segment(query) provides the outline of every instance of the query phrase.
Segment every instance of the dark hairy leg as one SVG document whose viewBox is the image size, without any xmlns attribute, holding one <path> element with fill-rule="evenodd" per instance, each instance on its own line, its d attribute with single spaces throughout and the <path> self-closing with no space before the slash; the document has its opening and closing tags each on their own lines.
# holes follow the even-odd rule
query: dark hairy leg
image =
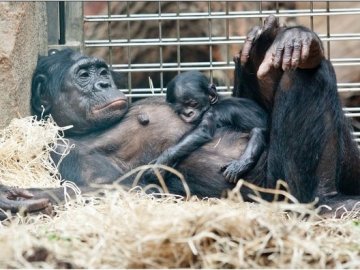
<svg viewBox="0 0 360 270">
<path fill-rule="evenodd" d="M 267 176 L 268 185 L 273 188 L 277 180 L 282 179 L 287 182 L 291 193 L 302 202 L 308 202 L 313 200 L 320 190 L 330 192 L 339 176 L 341 162 L 343 157 L 341 141 L 341 128 L 343 117 L 341 106 L 337 92 L 334 70 L 328 61 L 324 60 L 318 68 L 305 70 L 297 70 L 284 73 L 276 91 L 273 108 L 268 159 Z M 329 156 L 330 152 L 333 156 Z"/>
</svg>

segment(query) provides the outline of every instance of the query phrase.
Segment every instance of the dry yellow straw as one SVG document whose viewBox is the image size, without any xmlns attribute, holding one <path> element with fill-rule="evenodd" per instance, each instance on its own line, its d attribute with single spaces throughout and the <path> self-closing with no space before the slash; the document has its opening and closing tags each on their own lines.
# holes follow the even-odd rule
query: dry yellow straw
<svg viewBox="0 0 360 270">
<path fill-rule="evenodd" d="M 4 185 L 26 187 L 55 187 L 60 185 L 60 176 L 56 167 L 54 164 L 50 155 L 54 150 L 58 144 L 64 145 L 65 148 L 69 148 L 68 141 L 60 135 L 64 128 L 59 128 L 51 118 L 44 120 L 36 121 L 34 116 L 20 119 L 13 119 L 8 127 L 0 131 L 0 183 Z"/>
</svg>

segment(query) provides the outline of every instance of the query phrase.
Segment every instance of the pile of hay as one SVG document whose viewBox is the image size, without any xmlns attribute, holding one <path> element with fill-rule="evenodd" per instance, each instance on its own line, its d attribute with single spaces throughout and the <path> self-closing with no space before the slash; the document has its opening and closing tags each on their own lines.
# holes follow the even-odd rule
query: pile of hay
<svg viewBox="0 0 360 270">
<path fill-rule="evenodd" d="M 20 186 L 25 188 L 32 187 L 56 187 L 60 186 L 60 176 L 52 159 L 50 153 L 55 151 L 56 145 L 61 144 L 66 148 L 69 149 L 68 141 L 62 137 L 62 132 L 65 128 L 58 127 L 50 116 L 45 120 L 41 120 L 37 121 L 35 116 L 18 119 L 13 119 L 8 127 L 0 131 L 0 184 L 11 186 Z"/>
<path fill-rule="evenodd" d="M 1 224 L 0 231 L 0 268 L 54 268 L 58 267 L 95 268 L 261 268 L 360 268 L 360 228 L 359 213 L 350 213 L 342 219 L 321 219 L 311 205 L 293 204 L 282 202 L 272 203 L 262 202 L 258 204 L 244 203 L 236 191 L 230 192 L 228 199 L 213 199 L 201 200 L 194 197 L 187 201 L 175 196 L 156 197 L 144 194 L 140 189 L 135 188 L 129 193 L 117 186 L 105 186 L 105 196 L 79 197 L 63 206 L 56 206 L 56 216 L 51 217 L 43 215 L 23 217 L 16 217 Z M 43 174 L 49 174 L 46 169 Z"/>
</svg>

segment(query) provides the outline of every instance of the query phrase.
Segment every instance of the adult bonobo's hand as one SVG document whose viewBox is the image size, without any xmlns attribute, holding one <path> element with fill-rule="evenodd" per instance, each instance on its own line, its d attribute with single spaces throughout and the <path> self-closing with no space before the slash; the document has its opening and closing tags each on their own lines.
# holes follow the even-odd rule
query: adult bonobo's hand
<svg viewBox="0 0 360 270">
<path fill-rule="evenodd" d="M 274 41 L 270 47 L 266 52 L 265 56 L 257 71 L 257 77 L 262 78 L 267 75 L 271 68 L 282 68 L 284 71 L 297 68 L 307 69 L 316 67 L 324 57 L 324 52 L 321 40 L 319 38 L 315 33 L 308 29 L 300 26 L 287 28 L 285 27 L 280 27 L 277 19 L 271 14 L 265 21 L 263 28 L 257 27 L 251 30 L 248 35 L 243 48 L 241 56 L 241 63 L 245 64 L 249 58 L 251 49 L 256 41 L 261 37 L 263 37 L 269 40 L 273 39 Z"/>
<path fill-rule="evenodd" d="M 33 194 L 24 189 L 16 188 L 11 188 L 0 186 L 0 208 L 5 211 L 9 210 L 14 213 L 21 211 L 30 212 L 34 212 L 43 210 L 47 209 L 51 207 L 49 200 L 44 198 L 36 199 L 31 199 L 33 196 Z M 0 212 L 0 219 L 6 218 L 6 215 Z"/>
</svg>

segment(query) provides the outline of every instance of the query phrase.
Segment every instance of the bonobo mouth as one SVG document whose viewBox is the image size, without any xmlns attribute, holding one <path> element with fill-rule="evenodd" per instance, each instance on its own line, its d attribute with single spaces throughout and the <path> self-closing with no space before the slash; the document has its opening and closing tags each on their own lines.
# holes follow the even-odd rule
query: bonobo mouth
<svg viewBox="0 0 360 270">
<path fill-rule="evenodd" d="M 191 123 L 197 121 L 198 117 L 197 118 L 197 114 L 193 113 L 191 114 L 188 116 L 189 115 L 180 114 L 180 118 L 185 122 L 187 123 Z"/>
<path fill-rule="evenodd" d="M 93 113 L 99 113 L 100 111 L 107 110 L 121 110 L 126 108 L 127 106 L 127 99 L 125 98 L 120 98 L 104 105 L 96 106 L 95 107 L 93 111 Z"/>
</svg>

